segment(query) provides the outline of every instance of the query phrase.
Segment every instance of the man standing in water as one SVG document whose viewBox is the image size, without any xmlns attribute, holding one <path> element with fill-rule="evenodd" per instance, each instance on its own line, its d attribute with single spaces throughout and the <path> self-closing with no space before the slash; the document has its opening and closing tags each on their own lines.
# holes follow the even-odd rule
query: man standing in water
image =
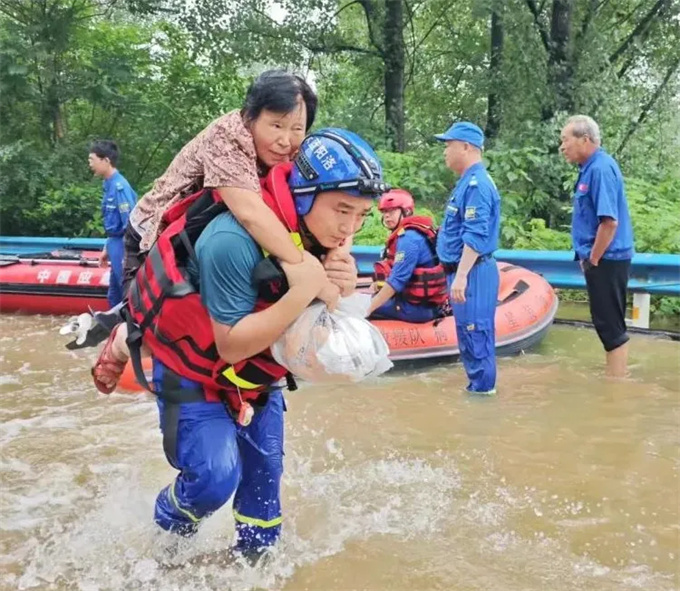
<svg viewBox="0 0 680 591">
<path fill-rule="evenodd" d="M 469 380 L 467 391 L 476 394 L 495 394 L 496 376 L 495 343 L 495 314 L 499 283 L 499 273 L 493 254 L 498 247 L 500 220 L 500 196 L 482 161 L 484 134 L 478 126 L 469 122 L 457 122 L 443 134 L 435 135 L 437 139 L 446 143 L 444 154 L 446 165 L 460 177 L 450 196 L 437 240 L 437 254 L 446 271 L 461 357 Z"/>
<path fill-rule="evenodd" d="M 129 290 L 129 309 L 137 323 L 131 328 L 128 344 L 143 342 L 153 356 L 153 390 L 158 402 L 164 449 L 169 463 L 179 471 L 175 479 L 157 495 L 154 520 L 162 529 L 184 536 L 194 536 L 203 520 L 233 498 L 238 552 L 255 559 L 278 540 L 281 528 L 280 484 L 283 471 L 284 400 L 279 380 L 289 372 L 275 361 L 269 348 L 332 280 L 342 292 L 352 291 L 356 283 L 356 268 L 350 256 L 324 268 L 319 259 L 351 238 L 360 228 L 372 205 L 386 189 L 378 156 L 362 138 L 346 130 L 330 128 L 313 132 L 302 143 L 294 163 L 282 162 L 272 168 L 262 184 L 264 202 L 291 231 L 291 237 L 305 250 L 301 264 L 280 264 L 287 280 L 284 284 L 253 237 L 230 211 L 222 211 L 210 220 L 207 207 L 190 207 L 163 231 L 140 268 Z M 198 193 L 214 202 L 214 192 Z M 327 339 L 331 334 L 324 329 L 319 338 Z M 189 235 L 197 236 L 192 246 Z"/>
<path fill-rule="evenodd" d="M 95 175 L 103 178 L 102 218 L 107 240 L 99 261 L 103 265 L 110 263 L 110 269 L 109 287 L 107 295 L 109 306 L 114 307 L 123 300 L 123 257 L 124 253 L 123 238 L 130 213 L 134 207 L 137 199 L 137 195 L 123 175 L 116 168 L 119 152 L 118 148 L 115 142 L 108 140 L 97 140 L 90 145 L 88 161 L 91 169 Z"/>
<path fill-rule="evenodd" d="M 572 220 L 572 239 L 576 257 L 585 275 L 592 321 L 606 352 L 606 371 L 609 376 L 624 377 L 627 371 L 628 339 L 625 322 L 626 292 L 631 262 L 634 252 L 633 231 L 628 209 L 623 178 L 618 165 L 612 157 L 600 147 L 600 132 L 597 123 L 589 116 L 577 115 L 568 120 L 561 133 L 561 151 L 568 163 L 579 165 L 579 175 L 574 188 L 574 198 Z"/>
</svg>

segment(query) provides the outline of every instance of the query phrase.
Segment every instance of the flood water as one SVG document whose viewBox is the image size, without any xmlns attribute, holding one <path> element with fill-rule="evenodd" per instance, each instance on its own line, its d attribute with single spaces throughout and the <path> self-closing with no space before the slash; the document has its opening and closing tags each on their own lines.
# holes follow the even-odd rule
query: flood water
<svg viewBox="0 0 680 591">
<path fill-rule="evenodd" d="M 608 382 L 602 372 L 603 354 L 593 330 L 554 326 L 541 346 L 530 354 L 499 361 L 499 395 L 488 399 L 472 398 L 461 392 L 465 382 L 462 366 L 448 363 L 398 370 L 367 386 L 314 388 L 306 385 L 288 397 L 284 486 L 284 535 L 271 562 L 256 569 L 222 559 L 233 540 L 233 518 L 226 507 L 207 520 L 196 538 L 181 546 L 175 566 L 167 566 L 163 549 L 171 542 L 152 525 L 154 496 L 175 475 L 164 459 L 154 400 L 145 395 L 98 395 L 87 373 L 95 352 L 67 352 L 57 330 L 63 318 L 0 316 L 0 589 L 109 590 L 368 590 L 525 591 L 624 590 L 667 591 L 680 589 L 680 343 L 634 335 L 631 344 L 631 379 Z"/>
</svg>

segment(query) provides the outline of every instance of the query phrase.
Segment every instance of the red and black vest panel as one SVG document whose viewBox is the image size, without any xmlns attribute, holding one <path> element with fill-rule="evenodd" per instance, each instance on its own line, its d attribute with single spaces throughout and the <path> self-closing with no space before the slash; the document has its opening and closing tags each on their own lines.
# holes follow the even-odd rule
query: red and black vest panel
<svg viewBox="0 0 680 591">
<path fill-rule="evenodd" d="M 205 189 L 179 201 L 165 212 L 163 219 L 167 225 L 150 251 L 130 288 L 128 308 L 133 321 L 141 329 L 143 343 L 157 359 L 177 374 L 202 384 L 208 401 L 228 401 L 232 409 L 238 413 L 242 401 L 254 401 L 272 384 L 286 376 L 287 370 L 275 362 L 268 350 L 233 365 L 223 362 L 218 353 L 208 312 L 201 301 L 200 295 L 189 279 L 187 266 L 190 259 L 195 258 L 194 244 L 207 224 L 227 208 L 216 190 Z M 262 182 L 263 198 L 292 233 L 297 233 L 298 225 L 293 200 L 286 181 L 289 164 L 275 168 Z M 282 297 L 287 289 L 287 283 L 279 277 L 265 283 L 255 310 L 264 309 Z M 283 177 L 285 190 L 281 190 L 275 195 L 269 191 L 274 185 L 278 190 L 280 186 Z"/>
<path fill-rule="evenodd" d="M 445 271 L 442 264 L 438 263 L 431 267 L 416 267 L 409 281 L 399 296 L 407 302 L 414 305 L 431 307 L 443 305 L 448 301 L 448 294 Z M 394 266 L 398 239 L 407 229 L 415 230 L 425 237 L 436 259 L 436 232 L 432 219 L 424 216 L 412 216 L 404 219 L 389 237 L 382 255 L 382 259 L 374 264 L 374 279 L 379 285 L 384 283 L 389 276 Z"/>
</svg>

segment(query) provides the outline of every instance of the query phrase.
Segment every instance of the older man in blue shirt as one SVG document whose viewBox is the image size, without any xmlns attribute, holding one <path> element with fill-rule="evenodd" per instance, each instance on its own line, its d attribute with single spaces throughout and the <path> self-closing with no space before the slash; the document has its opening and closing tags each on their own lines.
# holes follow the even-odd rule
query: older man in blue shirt
<svg viewBox="0 0 680 591">
<path fill-rule="evenodd" d="M 626 375 L 629 338 L 626 331 L 625 317 L 627 284 L 629 276 L 631 260 L 634 254 L 633 231 L 627 204 L 623 178 L 617 162 L 600 147 L 600 131 L 596 122 L 590 117 L 580 115 L 569 118 L 561 133 L 561 150 L 567 162 L 579 165 L 579 175 L 575 185 L 572 224 L 573 247 L 584 273 L 589 296 L 591 316 L 598 335 L 606 351 L 608 375 L 620 377 Z"/>
<path fill-rule="evenodd" d="M 102 218 L 107 241 L 100 260 L 101 264 L 110 263 L 109 289 L 107 295 L 109 306 L 113 307 L 120 303 L 124 297 L 123 288 L 123 262 L 124 250 L 123 239 L 129 216 L 136 203 L 137 195 L 123 175 L 116 168 L 119 155 L 119 151 L 115 142 L 108 140 L 99 140 L 92 143 L 90 147 L 88 161 L 91 169 L 95 175 L 103 178 Z"/>
<path fill-rule="evenodd" d="M 500 196 L 482 161 L 484 134 L 479 127 L 469 122 L 457 122 L 445 132 L 434 137 L 446 143 L 444 154 L 447 167 L 461 175 L 449 198 L 437 241 L 437 254 L 446 271 L 461 357 L 469 380 L 468 392 L 482 394 L 494 394 L 496 381 L 495 338 L 495 314 L 499 283 L 499 273 L 493 254 L 498 247 L 500 220 Z"/>
</svg>

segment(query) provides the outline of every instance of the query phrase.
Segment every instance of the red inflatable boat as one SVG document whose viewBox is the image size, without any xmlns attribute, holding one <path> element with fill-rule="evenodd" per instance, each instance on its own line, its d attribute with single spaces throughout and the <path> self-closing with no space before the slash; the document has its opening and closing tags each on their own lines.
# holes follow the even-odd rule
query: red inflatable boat
<svg viewBox="0 0 680 591">
<path fill-rule="evenodd" d="M 109 278 L 109 269 L 98 266 L 98 251 L 58 251 L 52 253 L 24 258 L 13 256 L 0 256 L 0 311 L 49 314 L 79 314 L 88 310 L 99 311 L 108 309 L 106 295 Z M 553 321 L 559 302 L 554 291 L 544 278 L 523 268 L 505 263 L 498 263 L 500 274 L 498 301 L 496 313 L 496 346 L 498 354 L 513 354 L 530 348 L 541 341 Z M 388 343 L 394 361 L 458 355 L 459 351 L 453 316 L 422 324 L 414 324 L 389 320 L 371 321 L 379 329 Z"/>
<path fill-rule="evenodd" d="M 502 355 L 514 354 L 529 349 L 542 340 L 553 321 L 558 307 L 558 298 L 550 284 L 541 276 L 521 267 L 504 263 L 498 263 L 500 274 L 499 291 L 495 319 L 496 344 L 497 354 Z M 376 320 L 372 322 L 382 333 L 390 349 L 390 357 L 393 361 L 417 359 L 444 356 L 457 356 L 459 352 L 454 318 L 449 316 L 445 318 L 421 324 L 414 324 L 393 320 Z"/>
<path fill-rule="evenodd" d="M 109 269 L 100 267 L 98 263 L 99 251 L 57 251 L 26 257 L 0 255 L 0 312 L 20 312 L 32 314 L 78 314 L 88 310 L 101 311 L 108 309 L 107 294 L 109 279 Z"/>
</svg>

